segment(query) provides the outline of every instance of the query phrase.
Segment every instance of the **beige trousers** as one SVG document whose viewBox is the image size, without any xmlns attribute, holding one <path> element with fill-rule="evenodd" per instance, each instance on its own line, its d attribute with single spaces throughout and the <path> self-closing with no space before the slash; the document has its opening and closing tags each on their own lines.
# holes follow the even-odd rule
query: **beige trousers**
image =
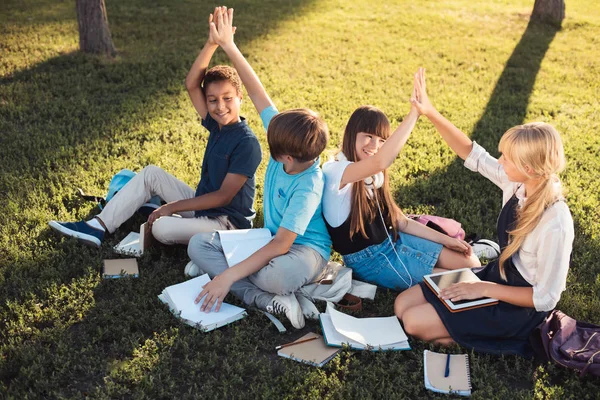
<svg viewBox="0 0 600 400">
<path fill-rule="evenodd" d="M 126 221 L 145 203 L 157 195 L 167 203 L 195 197 L 195 190 L 162 169 L 153 165 L 149 165 L 129 181 L 107 204 L 98 216 L 107 228 L 108 232 L 113 233 L 120 225 Z M 235 229 L 234 225 L 230 222 L 227 216 L 194 218 L 194 211 L 185 211 L 173 216 L 159 218 L 153 225 L 152 234 L 160 242 L 166 244 L 187 244 L 192 236 L 201 232 L 211 232 L 215 230 Z"/>
</svg>

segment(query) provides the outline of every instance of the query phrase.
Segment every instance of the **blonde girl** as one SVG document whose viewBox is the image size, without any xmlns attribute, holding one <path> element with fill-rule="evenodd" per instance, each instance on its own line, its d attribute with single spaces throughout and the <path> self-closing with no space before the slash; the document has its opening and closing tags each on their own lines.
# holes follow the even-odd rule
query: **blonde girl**
<svg viewBox="0 0 600 400">
<path fill-rule="evenodd" d="M 407 333 L 424 340 L 445 344 L 455 342 L 478 351 L 493 353 L 531 355 L 528 338 L 532 331 L 556 305 L 565 287 L 574 234 L 572 217 L 562 195 L 560 180 L 557 175 L 565 166 L 563 145 L 559 134 L 551 125 L 544 123 L 530 123 L 511 128 L 502 137 L 499 144 L 500 158 L 496 159 L 447 120 L 433 107 L 426 94 L 424 70 L 420 69 L 417 85 L 418 98 L 412 102 L 421 114 L 427 116 L 447 143 L 465 162 L 466 167 L 483 175 L 499 187 L 503 193 L 503 207 L 498 220 L 497 232 L 502 252 L 498 260 L 490 264 L 478 274 L 481 282 L 456 284 L 442 291 L 441 298 L 456 301 L 490 296 L 501 301 L 496 305 L 451 314 L 427 286 L 415 287 L 399 295 L 395 303 L 395 314 L 402 320 Z"/>
<path fill-rule="evenodd" d="M 393 162 L 408 138 L 419 116 L 415 106 L 393 134 L 389 122 L 383 111 L 371 106 L 362 106 L 355 110 L 346 126 L 341 150 L 334 160 L 324 164 L 325 187 L 323 195 L 323 212 L 334 250 L 341 254 L 346 265 L 353 269 L 353 277 L 395 290 L 403 290 L 421 281 L 424 275 L 431 273 L 435 267 L 450 269 L 479 266 L 479 261 L 468 244 L 461 240 L 449 237 L 407 218 L 394 201 L 390 190 L 387 169 Z"/>
</svg>

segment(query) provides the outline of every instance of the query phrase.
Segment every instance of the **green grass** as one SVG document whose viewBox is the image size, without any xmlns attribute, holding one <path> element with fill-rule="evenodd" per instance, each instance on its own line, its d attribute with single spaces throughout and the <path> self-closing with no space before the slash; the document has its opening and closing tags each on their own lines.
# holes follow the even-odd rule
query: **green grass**
<svg viewBox="0 0 600 400">
<path fill-rule="evenodd" d="M 150 163 L 158 165 L 195 187 L 207 137 L 187 97 L 182 81 L 206 38 L 206 18 L 214 5 L 190 0 L 145 2 L 137 0 L 106 1 L 111 29 L 120 56 L 113 61 L 79 54 L 75 9 L 73 1 L 5 0 L 0 7 L 0 268 L 0 398 L 342 398 L 447 398 L 424 390 L 422 382 L 422 349 L 435 347 L 412 339 L 413 351 L 380 354 L 345 352 L 321 370 L 276 357 L 274 347 L 318 328 L 313 321 L 302 331 L 280 335 L 263 315 L 251 310 L 248 318 L 207 335 L 179 323 L 155 297 L 166 285 L 180 282 L 187 257 L 185 247 L 157 247 L 139 260 L 141 278 L 104 281 L 100 278 L 101 259 L 113 257 L 110 247 L 141 222 L 138 216 L 128 222 L 97 251 L 54 236 L 47 227 L 48 219 L 77 220 L 97 211 L 74 194 L 77 187 L 103 195 L 113 174 L 123 167 L 138 170 Z M 558 308 L 579 319 L 600 323 L 600 166 L 599 64 L 600 4 L 583 0 L 569 0 L 562 30 L 527 24 L 533 1 L 514 0 L 391 1 L 377 7 L 362 1 L 238 0 L 228 4 L 236 9 L 237 41 L 279 108 L 308 107 L 320 112 L 331 128 L 331 149 L 339 145 L 345 123 L 356 106 L 369 103 L 382 108 L 396 125 L 407 112 L 413 72 L 421 65 L 427 68 L 430 95 L 439 109 L 465 131 L 495 154 L 499 137 L 509 127 L 524 121 L 544 120 L 556 126 L 565 139 L 568 167 L 562 176 L 577 229 L 568 284 Z M 467 231 L 493 238 L 502 195 L 497 189 L 461 166 L 427 121 L 420 121 L 401 156 L 391 169 L 394 195 L 405 212 L 431 212 L 460 220 Z M 520 358 L 471 355 L 473 398 L 597 398 L 600 381 L 596 378 L 579 379 L 574 372 Z M 395 292 L 379 290 L 375 302 L 367 302 L 362 316 L 391 315 Z M 266 141 L 255 111 L 246 97 L 242 109 L 267 152 Z M 266 164 L 259 169 L 258 224 L 262 221 L 262 178 Z M 218 51 L 214 63 L 227 63 L 224 53 Z"/>
</svg>

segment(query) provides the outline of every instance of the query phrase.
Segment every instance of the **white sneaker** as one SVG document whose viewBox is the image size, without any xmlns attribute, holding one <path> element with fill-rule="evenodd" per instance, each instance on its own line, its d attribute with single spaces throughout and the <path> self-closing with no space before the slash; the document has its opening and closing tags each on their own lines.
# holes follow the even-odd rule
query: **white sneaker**
<svg viewBox="0 0 600 400">
<path fill-rule="evenodd" d="M 184 271 L 184 275 L 188 277 L 196 277 L 204 274 L 205 272 L 200 269 L 197 265 L 192 262 L 194 261 L 190 261 L 185 267 Z"/>
<path fill-rule="evenodd" d="M 302 329 L 305 325 L 305 320 L 299 303 L 294 294 L 286 295 L 287 296 L 276 295 L 267 307 L 267 312 L 274 314 L 285 314 L 290 321 L 293 327 L 297 329 Z"/>
<path fill-rule="evenodd" d="M 497 258 L 501 254 L 500 248 L 498 244 L 490 240 L 486 239 L 480 239 L 472 243 L 473 253 L 479 258 L 484 258 L 488 260 L 492 260 Z"/>
<path fill-rule="evenodd" d="M 309 296 L 302 292 L 302 290 L 300 290 L 295 293 L 295 296 L 300 306 L 305 319 L 318 319 L 319 312 L 312 300 Z"/>
</svg>

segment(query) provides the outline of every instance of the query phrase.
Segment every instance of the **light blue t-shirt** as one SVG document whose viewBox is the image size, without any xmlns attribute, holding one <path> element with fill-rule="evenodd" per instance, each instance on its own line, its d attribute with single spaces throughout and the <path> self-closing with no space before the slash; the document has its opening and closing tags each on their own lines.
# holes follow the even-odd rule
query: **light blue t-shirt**
<svg viewBox="0 0 600 400">
<path fill-rule="evenodd" d="M 280 226 L 297 234 L 294 244 L 304 245 L 310 247 L 320 253 L 326 261 L 330 258 L 330 252 L 331 240 L 323 218 L 321 204 L 324 185 L 324 180 L 318 158 L 312 166 L 300 173 L 291 175 L 285 172 L 283 163 L 278 162 L 270 156 L 265 177 L 263 199 L 264 221 L 265 226 L 274 236 Z M 275 107 L 271 106 L 264 109 L 260 115 L 266 131 L 271 120 L 278 112 Z"/>
</svg>

